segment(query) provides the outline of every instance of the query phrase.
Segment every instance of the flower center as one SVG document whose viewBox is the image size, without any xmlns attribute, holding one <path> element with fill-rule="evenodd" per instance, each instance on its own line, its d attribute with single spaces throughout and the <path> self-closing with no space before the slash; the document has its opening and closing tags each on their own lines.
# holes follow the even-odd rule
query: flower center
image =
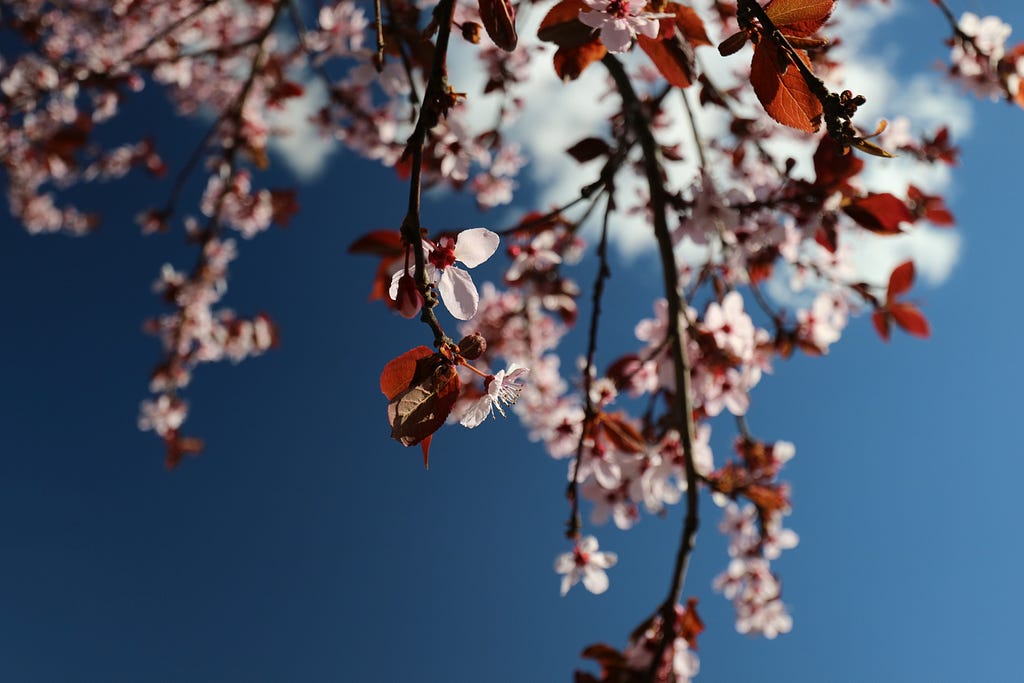
<svg viewBox="0 0 1024 683">
<path fill-rule="evenodd" d="M 611 0 L 606 9 L 608 14 L 620 19 L 626 18 L 629 14 L 630 7 L 629 0 Z"/>
<path fill-rule="evenodd" d="M 575 547 L 573 551 L 573 558 L 576 566 L 580 567 L 584 566 L 589 563 L 589 554 L 583 551 L 579 547 Z"/>
<path fill-rule="evenodd" d="M 456 260 L 454 255 L 455 241 L 450 238 L 442 238 L 435 246 L 428 256 L 430 263 L 438 269 L 443 271 L 447 267 L 452 266 Z"/>
</svg>

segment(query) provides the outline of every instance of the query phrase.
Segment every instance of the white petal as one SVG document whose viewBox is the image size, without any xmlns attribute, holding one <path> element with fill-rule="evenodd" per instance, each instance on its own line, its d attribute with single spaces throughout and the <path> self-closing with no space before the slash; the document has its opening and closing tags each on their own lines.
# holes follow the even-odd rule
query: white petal
<svg viewBox="0 0 1024 683">
<path fill-rule="evenodd" d="M 475 228 L 460 232 L 457 237 L 454 253 L 455 258 L 470 268 L 476 267 L 493 255 L 499 245 L 500 239 L 497 234 L 485 228 Z"/>
<path fill-rule="evenodd" d="M 609 19 L 608 15 L 598 11 L 589 12 L 581 10 L 578 15 L 578 20 L 585 25 L 595 29 L 600 29 Z"/>
<path fill-rule="evenodd" d="M 596 567 L 604 569 L 614 566 L 617 562 L 617 554 L 613 552 L 599 552 L 590 554 L 590 564 Z"/>
<path fill-rule="evenodd" d="M 632 44 L 633 34 L 629 27 L 625 25 L 620 21 L 612 21 L 606 23 L 601 27 L 600 36 L 601 41 L 610 53 L 621 53 L 627 51 Z"/>
<path fill-rule="evenodd" d="M 443 270 L 437 286 L 442 300 L 452 316 L 460 320 L 468 320 L 475 315 L 479 301 L 479 295 L 471 277 L 468 272 L 457 267 L 451 266 Z"/>
<path fill-rule="evenodd" d="M 388 293 L 391 300 L 397 300 L 397 296 L 399 284 L 399 281 L 405 273 L 405 269 L 402 268 L 393 274 Z M 414 273 L 414 268 L 410 267 L 410 273 Z"/>
<path fill-rule="evenodd" d="M 588 565 L 583 568 L 583 582 L 586 589 L 595 595 L 601 594 L 607 590 L 609 583 L 607 575 L 604 571 L 592 566 Z"/>
<path fill-rule="evenodd" d="M 597 540 L 594 536 L 586 536 L 580 540 L 578 546 L 581 551 L 588 554 L 595 552 L 599 548 Z"/>
<path fill-rule="evenodd" d="M 556 558 L 554 566 L 556 572 L 560 574 L 566 574 L 571 572 L 575 567 L 575 562 L 572 553 L 563 553 Z"/>
<path fill-rule="evenodd" d="M 564 597 L 572 586 L 578 581 L 578 575 L 574 573 L 570 573 L 563 576 L 561 583 L 560 594 Z"/>
<path fill-rule="evenodd" d="M 460 424 L 468 428 L 474 428 L 484 421 L 489 414 L 491 414 L 493 404 L 490 396 L 484 396 L 476 401 L 465 411 L 460 420 Z"/>
</svg>

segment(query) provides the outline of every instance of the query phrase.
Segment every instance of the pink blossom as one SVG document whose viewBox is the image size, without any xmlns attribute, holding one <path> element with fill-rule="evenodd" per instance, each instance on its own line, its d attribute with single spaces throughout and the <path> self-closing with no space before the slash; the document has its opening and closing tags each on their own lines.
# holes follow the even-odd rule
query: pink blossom
<svg viewBox="0 0 1024 683">
<path fill-rule="evenodd" d="M 727 293 L 723 298 L 721 304 L 713 301 L 707 308 L 704 323 L 708 331 L 713 334 L 717 347 L 741 360 L 751 357 L 754 347 L 755 328 L 750 318 L 744 311 L 743 296 L 736 290 Z"/>
<path fill-rule="evenodd" d="M 638 33 L 652 39 L 657 37 L 659 30 L 658 18 L 644 11 L 646 0 L 583 0 L 591 11 L 581 11 L 578 16 L 579 20 L 586 25 L 600 32 L 600 38 L 610 53 L 619 53 L 627 51 Z"/>
<path fill-rule="evenodd" d="M 485 228 L 475 228 L 460 232 L 455 238 L 443 237 L 436 244 L 424 239 L 424 249 L 427 261 L 426 267 L 429 280 L 435 284 L 443 302 L 453 316 L 460 320 L 468 320 L 476 314 L 479 301 L 479 294 L 468 272 L 454 265 L 457 261 L 473 269 L 488 259 L 496 250 L 500 239 L 497 234 Z M 414 272 L 413 268 L 399 270 L 394 274 L 389 292 L 392 301 L 397 299 L 399 282 L 404 274 Z"/>
<path fill-rule="evenodd" d="M 593 536 L 586 536 L 577 543 L 572 552 L 562 554 L 557 557 L 555 563 L 555 571 L 563 576 L 561 584 L 561 595 L 565 596 L 571 587 L 582 579 L 585 588 L 593 594 L 601 594 L 607 590 L 609 582 L 605 570 L 617 564 L 617 555 L 612 552 L 598 552 L 598 540 Z"/>
<path fill-rule="evenodd" d="M 486 393 L 467 408 L 460 420 L 460 424 L 468 428 L 475 428 L 489 416 L 493 416 L 495 408 L 504 418 L 505 414 L 502 405 L 509 406 L 515 404 L 522 389 L 521 385 L 516 382 L 528 373 L 529 369 L 512 362 L 507 370 L 502 370 L 486 379 Z"/>
</svg>

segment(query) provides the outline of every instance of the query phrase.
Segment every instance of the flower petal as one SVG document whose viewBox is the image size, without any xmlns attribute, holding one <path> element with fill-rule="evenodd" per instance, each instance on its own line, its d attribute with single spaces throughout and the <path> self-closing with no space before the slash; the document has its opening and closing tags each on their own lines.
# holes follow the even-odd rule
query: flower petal
<svg viewBox="0 0 1024 683">
<path fill-rule="evenodd" d="M 470 405 L 463 414 L 460 420 L 460 424 L 468 428 L 474 428 L 483 422 L 492 411 L 493 404 L 492 399 L 489 395 L 485 395 Z"/>
<path fill-rule="evenodd" d="M 454 253 L 455 258 L 470 268 L 474 268 L 488 259 L 497 249 L 500 239 L 497 234 L 485 228 L 475 228 L 460 232 L 457 237 Z"/>
<path fill-rule="evenodd" d="M 607 575 L 603 570 L 589 565 L 587 565 L 582 568 L 583 574 L 582 582 L 587 590 L 596 595 L 604 593 L 607 589 L 609 585 L 609 581 Z"/>
<path fill-rule="evenodd" d="M 467 271 L 452 265 L 443 271 L 437 285 L 438 291 L 444 304 L 452 316 L 460 320 L 468 320 L 475 315 L 479 301 L 479 295 L 470 275 Z"/>
</svg>

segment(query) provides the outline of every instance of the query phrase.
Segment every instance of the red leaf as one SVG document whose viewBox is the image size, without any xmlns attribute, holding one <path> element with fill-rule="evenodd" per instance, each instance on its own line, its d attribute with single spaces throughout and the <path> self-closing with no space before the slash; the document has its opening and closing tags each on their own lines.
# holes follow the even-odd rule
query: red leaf
<svg viewBox="0 0 1024 683">
<path fill-rule="evenodd" d="M 766 13 L 775 25 L 788 35 L 811 35 L 824 25 L 833 10 L 834 0 L 773 0 L 764 8 Z"/>
<path fill-rule="evenodd" d="M 592 63 L 603 58 L 607 52 L 606 47 L 595 37 L 590 42 L 572 47 L 563 46 L 558 48 L 553 58 L 556 74 L 564 81 L 574 80 L 578 78 L 584 69 Z"/>
<path fill-rule="evenodd" d="M 638 35 L 638 42 L 641 48 L 648 56 L 668 83 L 674 87 L 685 88 L 692 84 L 694 72 L 692 53 L 687 52 L 674 37 L 664 37 L 657 39 L 651 39 L 642 35 Z M 659 35 L 664 36 L 665 31 L 664 24 L 670 24 L 671 20 L 662 18 L 662 28 Z"/>
<path fill-rule="evenodd" d="M 927 195 L 914 185 L 910 185 L 907 192 L 908 202 L 914 215 L 918 217 L 922 217 L 936 226 L 948 226 L 955 224 L 955 219 L 945 205 L 944 199 L 940 196 Z"/>
<path fill-rule="evenodd" d="M 890 327 L 889 318 L 886 312 L 880 309 L 876 309 L 872 315 L 872 322 L 877 332 L 883 341 L 889 342 L 890 337 Z"/>
<path fill-rule="evenodd" d="M 687 41 L 694 46 L 709 46 L 713 45 L 707 35 L 703 22 L 698 14 L 690 7 L 676 3 L 667 2 L 663 11 L 675 13 L 675 24 L 680 30 Z"/>
<path fill-rule="evenodd" d="M 429 454 L 430 446 L 432 439 L 432 434 L 424 438 L 420 443 L 423 454 L 425 470 L 429 470 Z"/>
<path fill-rule="evenodd" d="M 697 649 L 697 637 L 705 630 L 705 626 L 696 611 L 697 599 L 692 597 L 687 600 L 686 608 L 679 619 L 678 632 L 679 636 L 685 639 L 691 649 Z"/>
<path fill-rule="evenodd" d="M 588 137 L 578 142 L 567 150 L 568 154 L 581 163 L 587 162 L 602 156 L 608 156 L 611 151 L 610 147 L 604 140 L 594 137 Z"/>
<path fill-rule="evenodd" d="M 890 193 L 871 193 L 864 197 L 852 200 L 850 204 L 844 207 L 843 211 L 861 226 L 873 232 L 881 234 L 897 234 L 901 232 L 900 223 L 905 222 L 913 222 L 914 218 L 904 202 Z"/>
<path fill-rule="evenodd" d="M 496 46 L 508 52 L 514 51 L 518 40 L 515 25 L 515 10 L 509 0 L 479 0 L 479 7 L 482 23 L 488 35 Z"/>
<path fill-rule="evenodd" d="M 582 0 L 563 0 L 550 9 L 538 28 L 538 36 L 542 41 L 555 43 L 561 48 L 577 47 L 589 42 L 593 39 L 593 30 L 578 20 L 579 12 L 591 10 Z"/>
<path fill-rule="evenodd" d="M 911 288 L 915 274 L 914 261 L 908 261 L 897 266 L 891 274 L 889 279 L 886 298 L 887 304 L 892 302 L 898 295 L 906 292 Z"/>
<path fill-rule="evenodd" d="M 626 421 L 622 413 L 611 414 L 601 413 L 598 417 L 598 422 L 603 428 L 603 433 L 616 449 L 625 453 L 641 453 L 645 448 L 645 441 L 642 435 L 633 425 Z"/>
<path fill-rule="evenodd" d="M 767 113 L 779 123 L 807 132 L 814 132 L 818 130 L 823 112 L 821 103 L 810 90 L 799 70 L 795 65 L 787 63 L 773 42 L 767 38 L 763 38 L 755 45 L 751 68 L 751 82 L 758 98 Z"/>
<path fill-rule="evenodd" d="M 389 401 L 408 388 L 414 382 L 419 360 L 435 355 L 432 350 L 424 346 L 418 346 L 389 361 L 385 366 L 380 377 L 380 388 Z"/>
<path fill-rule="evenodd" d="M 400 230 L 376 230 L 368 233 L 356 240 L 348 249 L 349 253 L 357 253 L 374 255 L 384 257 L 396 257 L 404 254 Z"/>
<path fill-rule="evenodd" d="M 898 302 L 890 305 L 889 309 L 894 322 L 910 334 L 922 338 L 928 338 L 930 335 L 930 327 L 926 319 L 917 307 L 912 304 L 904 302 Z"/>
<path fill-rule="evenodd" d="M 437 366 L 431 374 L 394 397 L 390 402 L 388 408 L 388 416 L 392 429 L 391 436 L 407 447 L 420 443 L 443 425 L 459 394 L 460 381 L 454 366 L 446 362 Z"/>
<path fill-rule="evenodd" d="M 859 173 L 864 165 L 864 161 L 856 155 L 850 154 L 841 154 L 837 144 L 828 136 L 822 136 L 813 158 L 815 173 L 815 185 L 819 187 L 830 191 L 834 189 L 842 190 L 849 187 L 848 180 Z"/>
<path fill-rule="evenodd" d="M 299 212 L 299 205 L 297 201 L 297 194 L 295 190 L 285 189 L 270 189 L 272 212 L 272 220 L 280 226 L 285 227 L 289 225 L 291 217 Z"/>
</svg>

